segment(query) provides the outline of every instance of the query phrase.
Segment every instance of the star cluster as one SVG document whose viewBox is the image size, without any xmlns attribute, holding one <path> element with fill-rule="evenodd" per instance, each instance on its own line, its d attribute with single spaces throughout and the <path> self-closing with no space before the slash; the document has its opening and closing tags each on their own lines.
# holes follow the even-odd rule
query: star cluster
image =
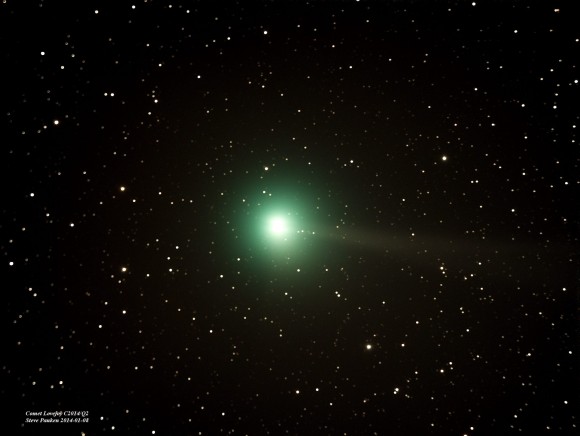
<svg viewBox="0 0 580 436">
<path fill-rule="evenodd" d="M 1 167 L 3 192 L 0 227 L 4 301 L 3 404 L 10 404 L 3 423 L 11 434 L 141 434 L 172 435 L 261 434 L 430 435 L 571 434 L 578 432 L 578 203 L 580 179 L 578 145 L 580 31 L 564 2 L 402 0 L 239 2 L 235 3 L 141 0 L 134 2 L 7 2 L 0 4 L 0 55 L 3 67 Z M 87 411 L 87 421 L 53 424 L 25 422 L 31 412 Z"/>
</svg>

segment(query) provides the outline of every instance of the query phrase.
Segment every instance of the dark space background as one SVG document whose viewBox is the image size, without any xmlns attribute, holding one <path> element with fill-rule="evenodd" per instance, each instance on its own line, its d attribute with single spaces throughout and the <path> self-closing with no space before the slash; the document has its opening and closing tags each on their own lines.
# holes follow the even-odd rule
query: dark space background
<svg viewBox="0 0 580 436">
<path fill-rule="evenodd" d="M 355 1 L 198 2 L 146 0 L 127 2 L 2 1 L 0 5 L 0 104 L 2 193 L 0 235 L 3 306 L 2 401 L 4 434 L 247 435 L 428 435 L 579 434 L 578 317 L 579 155 L 578 151 L 580 31 L 571 1 Z M 262 223 L 267 214 L 280 209 L 291 214 L 300 233 L 287 243 L 266 236 Z M 25 423 L 26 411 L 89 411 L 89 423 Z"/>
</svg>

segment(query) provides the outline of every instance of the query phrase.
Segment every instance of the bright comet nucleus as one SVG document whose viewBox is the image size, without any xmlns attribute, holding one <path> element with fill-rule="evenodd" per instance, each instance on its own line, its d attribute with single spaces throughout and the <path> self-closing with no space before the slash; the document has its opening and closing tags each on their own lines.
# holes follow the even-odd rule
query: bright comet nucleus
<svg viewBox="0 0 580 436">
<path fill-rule="evenodd" d="M 278 217 L 272 217 L 269 221 L 269 229 L 270 233 L 277 236 L 281 236 L 285 235 L 288 231 L 288 224 L 286 219 L 282 217 L 276 216 Z"/>
</svg>

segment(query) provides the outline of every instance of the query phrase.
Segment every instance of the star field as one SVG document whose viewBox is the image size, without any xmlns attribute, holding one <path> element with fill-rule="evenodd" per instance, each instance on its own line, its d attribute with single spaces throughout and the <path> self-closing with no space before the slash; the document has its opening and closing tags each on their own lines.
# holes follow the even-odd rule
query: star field
<svg viewBox="0 0 580 436">
<path fill-rule="evenodd" d="M 437 435 L 578 434 L 579 156 L 578 152 L 580 31 L 568 2 L 512 1 L 336 0 L 223 3 L 146 0 L 132 2 L 6 2 L 0 4 L 0 58 L 3 65 L 0 236 L 4 296 L 2 382 L 5 434 L 138 435 Z M 85 411 L 87 421 L 54 423 L 26 422 L 32 412 Z"/>
</svg>

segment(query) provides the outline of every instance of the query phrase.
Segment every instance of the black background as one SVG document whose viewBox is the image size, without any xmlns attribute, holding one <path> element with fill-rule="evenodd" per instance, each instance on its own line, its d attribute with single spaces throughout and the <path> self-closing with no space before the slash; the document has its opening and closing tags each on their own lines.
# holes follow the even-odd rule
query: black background
<svg viewBox="0 0 580 436">
<path fill-rule="evenodd" d="M 7 434 L 442 434 L 446 435 L 575 434 L 578 423 L 578 169 L 579 33 L 570 5 L 564 2 L 484 1 L 300 1 L 219 3 L 201 2 L 7 2 L 0 4 L 2 202 L 0 238 L 4 298 L 2 388 Z M 262 234 L 261 219 L 271 205 L 296 209 L 307 235 L 296 238 L 289 252 Z M 24 424 L 26 411 L 87 410 L 88 424 Z"/>
</svg>

